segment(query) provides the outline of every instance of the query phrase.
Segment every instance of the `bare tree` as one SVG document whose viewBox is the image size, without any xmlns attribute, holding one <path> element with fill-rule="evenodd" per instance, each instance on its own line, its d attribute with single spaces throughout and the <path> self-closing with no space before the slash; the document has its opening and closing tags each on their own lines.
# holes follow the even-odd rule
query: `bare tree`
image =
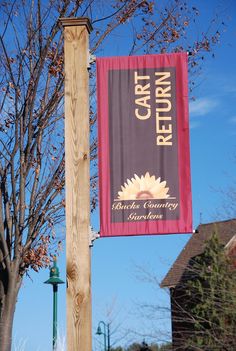
<svg viewBox="0 0 236 351">
<path fill-rule="evenodd" d="M 185 3 L 179 0 L 168 2 L 162 8 L 156 1 L 130 0 L 95 1 L 91 0 L 13 0 L 0 3 L 1 22 L 0 27 L 0 160 L 0 335 L 1 351 L 10 351 L 13 319 L 16 301 L 23 277 L 31 268 L 36 271 L 49 265 L 53 247 L 56 254 L 55 226 L 64 220 L 64 166 L 63 87 L 64 80 L 63 65 L 63 38 L 59 20 L 61 17 L 88 16 L 92 19 L 94 29 L 91 39 L 91 53 L 99 52 L 100 47 L 106 43 L 107 38 L 121 26 L 127 26 L 130 32 L 131 46 L 128 54 L 189 50 L 193 53 L 190 57 L 190 67 L 195 70 L 204 54 L 211 50 L 211 45 L 217 42 L 219 35 L 218 28 L 201 36 L 201 40 L 186 40 L 186 31 L 199 12 L 193 6 L 189 9 Z M 96 161 L 97 144 L 96 137 L 92 132 L 91 143 L 91 160 Z M 92 98 L 90 121 L 93 130 L 96 120 L 96 110 Z M 97 177 L 96 172 L 91 176 L 92 194 L 96 195 L 96 182 Z M 91 94 L 96 90 L 93 81 L 94 67 L 91 72 Z M 92 196 L 91 209 L 96 206 L 96 197 Z"/>
</svg>

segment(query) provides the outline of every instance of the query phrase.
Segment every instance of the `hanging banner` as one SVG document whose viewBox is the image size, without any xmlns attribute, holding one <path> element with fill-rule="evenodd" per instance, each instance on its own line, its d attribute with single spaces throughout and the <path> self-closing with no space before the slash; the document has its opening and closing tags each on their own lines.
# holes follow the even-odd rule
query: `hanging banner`
<svg viewBox="0 0 236 351">
<path fill-rule="evenodd" d="M 191 188 L 190 179 L 189 136 L 188 107 L 187 54 L 183 53 L 151 55 L 127 57 L 97 58 L 97 80 L 99 152 L 100 236 L 118 236 L 152 234 L 185 233 L 192 232 Z"/>
</svg>

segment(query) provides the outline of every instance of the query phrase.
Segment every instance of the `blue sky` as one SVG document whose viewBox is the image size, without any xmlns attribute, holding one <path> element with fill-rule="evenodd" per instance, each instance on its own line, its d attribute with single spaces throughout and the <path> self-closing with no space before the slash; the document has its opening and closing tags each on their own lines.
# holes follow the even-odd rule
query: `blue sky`
<svg viewBox="0 0 236 351">
<path fill-rule="evenodd" d="M 222 191 L 225 193 L 235 179 L 236 169 L 236 110 L 235 106 L 236 96 L 236 67 L 235 63 L 236 49 L 236 3 L 232 1 L 202 1 L 198 1 L 198 7 L 202 13 L 202 25 L 205 25 L 209 15 L 215 8 L 218 3 L 225 6 L 228 14 L 232 13 L 232 19 L 228 23 L 227 30 L 222 36 L 220 45 L 215 49 L 215 59 L 208 58 L 204 65 L 203 72 L 198 79 L 199 84 L 194 93 L 196 101 L 190 101 L 191 153 L 191 161 L 194 229 L 201 222 L 207 222 L 224 219 L 228 217 L 227 207 L 224 203 Z M 169 235 L 167 236 L 153 236 L 100 239 L 96 241 L 92 250 L 92 282 L 93 304 L 93 350 L 98 351 L 102 349 L 102 337 L 95 336 L 96 326 L 101 319 L 107 322 L 111 321 L 112 341 L 117 345 L 143 339 L 142 333 L 148 333 L 155 330 L 159 337 L 158 341 L 167 339 L 170 326 L 169 320 L 164 317 L 163 312 L 158 312 L 157 317 L 153 322 L 150 318 L 142 318 L 139 305 L 144 302 L 161 306 L 168 305 L 168 294 L 159 288 L 157 282 L 161 281 L 189 238 L 189 235 Z M 25 344 L 24 351 L 51 351 L 52 321 L 52 287 L 42 284 L 48 277 L 49 271 L 43 271 L 39 274 L 31 273 L 31 279 L 25 278 L 18 300 L 14 329 L 14 341 L 19 346 Z M 65 286 L 59 286 L 59 331 L 63 336 L 65 332 Z M 61 273 L 61 278 L 65 280 L 65 258 L 63 253 L 58 263 Z M 115 55 L 124 54 L 124 48 L 114 44 Z M 92 222 L 96 230 L 99 230 L 97 212 L 92 217 Z M 152 273 L 157 277 L 153 285 L 149 281 Z M 150 272 L 150 277 L 145 276 L 145 272 Z"/>
</svg>

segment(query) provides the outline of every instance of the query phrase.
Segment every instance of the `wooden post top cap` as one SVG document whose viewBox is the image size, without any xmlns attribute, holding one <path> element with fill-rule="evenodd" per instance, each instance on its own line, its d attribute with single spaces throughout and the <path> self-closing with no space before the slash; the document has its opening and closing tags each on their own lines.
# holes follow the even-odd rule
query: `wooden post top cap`
<svg viewBox="0 0 236 351">
<path fill-rule="evenodd" d="M 60 18 L 60 22 L 62 23 L 63 27 L 70 26 L 85 26 L 90 34 L 93 29 L 90 19 L 86 17 L 78 17 L 80 18 L 73 17 L 70 17 L 66 18 Z"/>
</svg>

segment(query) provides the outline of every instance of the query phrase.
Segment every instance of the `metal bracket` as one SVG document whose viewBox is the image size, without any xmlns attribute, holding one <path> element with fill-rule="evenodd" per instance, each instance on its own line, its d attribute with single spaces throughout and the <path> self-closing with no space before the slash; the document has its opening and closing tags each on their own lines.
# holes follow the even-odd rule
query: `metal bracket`
<svg viewBox="0 0 236 351">
<path fill-rule="evenodd" d="M 89 50 L 88 52 L 88 56 L 87 69 L 89 70 L 91 69 L 91 65 L 96 62 L 96 56 L 91 54 Z"/>
<path fill-rule="evenodd" d="M 89 226 L 89 238 L 90 236 L 89 240 L 90 238 L 89 242 L 90 240 L 89 245 L 89 247 L 93 247 L 93 245 L 94 241 L 100 237 L 99 233 L 93 230 L 91 226 Z"/>
</svg>

